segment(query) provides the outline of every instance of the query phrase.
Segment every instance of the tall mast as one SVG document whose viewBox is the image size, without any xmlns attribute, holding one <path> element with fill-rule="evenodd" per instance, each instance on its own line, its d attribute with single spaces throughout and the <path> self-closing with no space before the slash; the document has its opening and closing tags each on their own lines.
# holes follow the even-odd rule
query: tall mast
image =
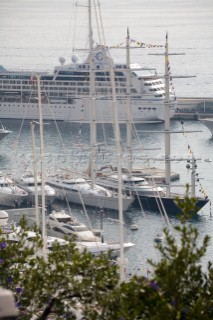
<svg viewBox="0 0 213 320">
<path fill-rule="evenodd" d="M 165 167 L 166 187 L 166 196 L 170 197 L 170 179 L 171 173 L 170 152 L 170 112 L 169 93 L 170 85 L 169 70 L 168 49 L 168 33 L 166 34 L 165 53 L 165 96 L 164 107 L 165 127 Z"/>
<path fill-rule="evenodd" d="M 127 151 L 128 167 L 128 171 L 131 176 L 132 172 L 132 152 L 131 148 L 132 142 L 131 120 L 131 79 L 130 60 L 130 43 L 129 28 L 127 28 L 126 48 L 126 65 L 127 73 L 126 92 L 126 106 L 127 120 L 127 124 L 126 128 L 127 132 Z"/>
<path fill-rule="evenodd" d="M 124 256 L 124 239 L 123 218 L 123 203 L 122 184 L 122 180 L 121 159 L 121 154 L 120 135 L 120 131 L 118 119 L 117 103 L 115 87 L 115 82 L 113 66 L 112 60 L 110 57 L 109 61 L 110 67 L 110 77 L 112 88 L 112 111 L 114 123 L 114 131 L 116 147 L 117 157 L 117 161 L 118 183 L 118 197 L 119 219 L 119 228 L 120 250 L 120 280 L 123 281 L 125 280 L 124 263 L 125 265 Z"/>
<path fill-rule="evenodd" d="M 165 53 L 163 54 L 149 54 L 152 55 L 164 55 L 165 59 L 165 76 L 164 74 L 165 82 L 165 90 L 164 109 L 164 113 L 165 125 L 164 129 L 165 141 L 165 165 L 166 187 L 166 196 L 169 197 L 170 195 L 170 187 L 171 165 L 171 161 L 174 159 L 171 159 L 170 152 L 171 147 L 170 138 L 171 131 L 170 130 L 170 87 L 169 56 L 172 55 L 183 55 L 186 53 L 169 53 L 168 50 L 168 33 L 166 33 Z M 191 190 L 192 195 L 195 195 L 195 173 L 196 165 L 194 162 L 195 160 L 193 155 L 192 164 L 192 173 L 191 180 L 192 192 Z M 195 76 L 172 76 L 172 78 L 190 78 Z M 199 132 L 197 131 L 184 131 L 187 132 Z M 178 131 L 177 133 L 182 133 L 182 131 Z"/>
<path fill-rule="evenodd" d="M 91 0 L 88 0 L 88 5 L 89 27 L 89 52 L 90 60 L 89 58 L 90 70 L 90 102 L 89 100 L 90 106 L 90 145 L 92 149 L 91 152 L 92 155 L 91 160 L 91 166 L 90 171 L 92 184 L 92 188 L 94 186 L 96 173 L 95 171 L 96 169 L 96 143 L 97 139 L 96 126 L 96 110 L 95 89 L 95 79 L 93 53 L 93 40 L 92 19 Z"/>
<path fill-rule="evenodd" d="M 45 210 L 45 186 L 44 167 L 44 152 L 43 133 L 43 119 L 42 115 L 41 96 L 40 79 L 40 75 L 37 74 L 36 76 L 38 89 L 38 101 L 39 121 L 40 141 L 40 155 L 41 175 L 41 180 L 42 200 L 42 230 L 43 248 L 44 253 L 46 250 L 46 229 Z"/>
<path fill-rule="evenodd" d="M 31 127 L 32 141 L 33 159 L 34 176 L 35 192 L 35 212 L 36 224 L 38 228 L 39 226 L 39 222 L 38 205 L 38 191 L 37 174 L 37 164 L 35 152 L 35 131 L 34 133 L 35 123 L 33 122 L 31 122 Z"/>
</svg>

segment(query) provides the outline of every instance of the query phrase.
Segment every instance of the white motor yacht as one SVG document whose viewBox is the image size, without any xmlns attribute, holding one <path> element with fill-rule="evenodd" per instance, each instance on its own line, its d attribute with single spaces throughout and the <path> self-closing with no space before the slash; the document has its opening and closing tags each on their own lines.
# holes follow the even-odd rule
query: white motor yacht
<svg viewBox="0 0 213 320">
<path fill-rule="evenodd" d="M 160 195 L 165 195 L 164 191 L 162 187 L 154 186 L 153 186 L 147 182 L 144 178 L 140 177 L 132 176 L 127 174 L 123 174 L 122 177 L 122 185 L 123 191 L 130 193 L 133 195 L 156 195 L 160 193 Z M 118 186 L 118 176 L 117 174 L 113 174 L 111 175 L 101 175 L 96 179 L 96 183 L 112 190 L 117 190 Z"/>
<path fill-rule="evenodd" d="M 28 192 L 28 201 L 32 204 L 36 203 L 35 202 L 35 187 L 36 189 L 35 181 L 35 177 L 33 173 L 29 171 L 22 175 L 21 177 L 16 179 L 16 182 L 19 187 Z M 51 205 L 55 199 L 56 197 L 56 190 L 47 184 L 45 184 L 45 200 L 48 205 Z M 37 176 L 37 184 L 38 200 L 39 204 L 41 203 L 42 191 L 41 180 L 40 176 Z"/>
<path fill-rule="evenodd" d="M 25 203 L 27 200 L 28 193 L 24 190 L 19 187 L 8 177 L 1 172 L 0 173 L 0 206 L 13 207 L 17 207 L 21 206 L 21 204 Z"/>
<path fill-rule="evenodd" d="M 102 242 L 98 241 L 100 242 L 78 242 L 77 244 L 77 248 L 81 251 L 86 250 L 95 256 L 96 256 L 102 253 L 106 253 L 110 252 L 111 259 L 115 259 L 119 257 L 121 248 L 120 243 L 114 243 Z M 130 242 L 124 242 L 123 245 L 124 252 L 128 250 L 134 246 L 134 244 Z"/>
<path fill-rule="evenodd" d="M 76 235 L 77 241 L 100 241 L 100 238 L 95 235 L 87 226 L 77 221 L 78 220 L 73 218 L 63 210 L 59 211 L 53 211 L 49 214 L 47 222 L 47 231 L 48 235 L 54 236 L 57 237 L 62 237 L 67 236 L 68 238 Z"/>
<path fill-rule="evenodd" d="M 82 240 L 76 242 L 76 246 L 80 252 L 87 251 L 96 256 L 102 253 L 107 253 L 110 251 L 110 255 L 111 259 L 116 259 L 120 254 L 120 244 L 118 243 L 110 243 L 98 241 L 82 241 Z M 68 242 L 64 239 L 58 237 L 50 236 L 45 236 L 45 240 L 46 244 L 47 252 L 52 249 L 54 243 L 56 243 L 62 246 L 66 245 Z M 16 226 L 10 231 L 12 232 L 7 232 L 7 239 L 10 241 L 15 242 L 19 242 L 20 240 L 21 228 L 20 226 Z M 26 233 L 25 241 L 25 246 L 30 247 L 33 245 L 32 239 L 39 236 L 36 232 L 29 230 Z M 134 244 L 130 242 L 125 243 L 125 241 L 123 245 L 125 251 L 129 249 L 134 246 Z"/>
<path fill-rule="evenodd" d="M 81 204 L 83 203 L 85 206 L 89 206 L 108 209 L 114 210 L 118 210 L 118 194 L 110 191 L 105 188 L 100 186 L 96 184 L 93 184 L 89 181 L 83 178 L 72 178 L 69 174 L 61 175 L 47 176 L 46 180 L 48 184 L 56 189 L 58 196 L 60 200 L 67 200 L 74 203 Z M 123 196 L 123 210 L 126 211 L 134 201 L 134 197 Z"/>
<path fill-rule="evenodd" d="M 52 247 L 55 242 L 62 246 L 67 244 L 67 241 L 63 239 L 55 237 L 47 236 L 45 237 L 46 247 L 47 249 L 51 250 Z M 19 242 L 21 238 L 20 236 L 21 232 L 21 227 L 19 226 L 17 226 L 13 231 L 12 233 L 9 233 L 8 238 L 9 241 L 15 242 Z M 26 232 L 26 236 L 25 238 L 26 242 L 25 245 L 30 247 L 33 244 L 32 239 L 36 238 L 36 237 L 40 236 L 39 234 L 31 230 L 29 230 Z"/>
</svg>

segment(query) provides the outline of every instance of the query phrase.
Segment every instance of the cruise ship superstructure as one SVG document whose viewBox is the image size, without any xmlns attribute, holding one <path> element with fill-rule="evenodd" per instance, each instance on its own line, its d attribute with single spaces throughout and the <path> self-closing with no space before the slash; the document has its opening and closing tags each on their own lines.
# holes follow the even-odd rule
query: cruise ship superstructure
<svg viewBox="0 0 213 320">
<path fill-rule="evenodd" d="M 89 53 L 85 60 L 80 62 L 75 54 L 73 55 L 71 64 L 64 64 L 64 58 L 60 59 L 61 64 L 55 68 L 53 73 L 37 72 L 41 77 L 42 112 L 44 120 L 61 120 L 74 122 L 89 123 L 91 118 L 90 109 L 91 104 L 90 87 L 90 69 L 91 61 Z M 38 119 L 38 96 L 36 79 L 33 72 L 27 71 L 9 71 L 1 67 L 0 70 L 0 118 L 27 119 Z M 132 123 L 155 122 L 164 120 L 164 111 L 165 89 L 164 80 L 156 76 L 156 70 L 143 70 L 141 66 L 137 64 L 131 64 L 131 117 Z M 111 57 L 109 48 L 103 45 L 97 45 L 91 53 L 92 57 L 95 75 L 96 119 L 97 123 L 113 123 L 112 102 L 112 89 L 110 75 L 110 61 Z M 126 122 L 127 118 L 126 105 L 127 81 L 127 69 L 125 64 L 120 64 L 113 62 L 118 110 L 118 118 L 119 122 Z M 175 110 L 175 96 L 170 92 L 170 116 L 173 117 Z"/>
</svg>

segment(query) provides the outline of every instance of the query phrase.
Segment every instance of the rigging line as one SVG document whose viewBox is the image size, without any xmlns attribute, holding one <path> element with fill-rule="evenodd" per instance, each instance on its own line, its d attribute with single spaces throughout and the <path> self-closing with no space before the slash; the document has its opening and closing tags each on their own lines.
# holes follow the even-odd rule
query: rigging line
<svg viewBox="0 0 213 320">
<path fill-rule="evenodd" d="M 71 36 L 71 30 L 75 30 L 73 32 L 73 43 L 75 41 L 76 19 L 77 19 L 77 17 L 76 10 L 77 12 L 76 7 L 76 3 L 74 2 L 72 6 L 71 13 L 69 21 L 67 36 L 65 43 L 64 54 L 64 55 L 66 54 L 66 50 L 69 49 L 69 39 L 71 38 L 70 34 Z M 72 29 L 72 27 L 71 22 L 74 21 L 74 25 Z M 73 44 L 72 42 L 72 50 L 73 48 Z"/>
<path fill-rule="evenodd" d="M 138 201 L 141 212 L 144 217 L 148 217 L 147 216 L 143 207 L 142 202 L 138 193 L 138 191 L 136 191 L 136 197 Z"/>
<path fill-rule="evenodd" d="M 103 41 L 104 46 L 106 46 L 106 42 L 104 30 L 102 17 L 101 10 L 100 2 L 101 1 L 97 0 L 97 4 L 99 17 L 101 28 L 102 33 Z"/>
<path fill-rule="evenodd" d="M 82 208 L 83 206 L 83 211 L 86 217 L 89 224 L 89 229 L 92 230 L 92 227 L 91 222 L 88 215 L 84 202 L 82 196 L 81 192 L 78 190 L 78 194 L 81 202 Z"/>
<path fill-rule="evenodd" d="M 155 194 L 156 192 L 156 200 L 160 213 L 165 219 L 167 224 L 170 228 L 171 230 L 171 225 L 166 211 L 162 201 L 161 196 L 158 190 L 157 189 L 157 184 L 155 183 L 153 175 L 151 175 L 151 177 L 153 185 L 156 189 Z"/>
<path fill-rule="evenodd" d="M 97 25 L 98 39 L 99 43 L 101 43 L 101 36 L 99 23 L 97 9 L 96 0 L 93 0 L 94 11 L 95 15 L 95 20 Z"/>
<path fill-rule="evenodd" d="M 63 141 L 62 135 L 61 135 L 58 124 L 54 115 L 53 108 L 50 107 L 50 101 L 48 96 L 46 92 L 45 93 L 47 99 L 47 103 L 49 107 L 49 109 L 52 115 L 52 118 L 56 127 L 59 137 L 61 143 L 63 148 L 66 150 L 65 145 Z"/>
<path fill-rule="evenodd" d="M 18 133 L 17 138 L 15 140 L 14 144 L 12 146 L 13 151 L 12 155 L 11 160 L 14 159 L 15 155 L 17 154 L 17 150 L 20 139 L 20 137 L 24 123 L 24 122 L 26 118 L 27 109 L 26 107 L 24 114 L 24 116 L 21 123 L 20 129 Z M 32 97 L 32 91 L 31 89 L 31 94 L 29 98 L 29 103 Z M 13 160 L 12 163 L 15 163 Z"/>
<path fill-rule="evenodd" d="M 194 159 L 194 153 L 190 145 L 189 146 L 189 142 L 186 134 L 185 133 L 184 122 L 185 121 L 181 120 L 180 116 L 179 109 L 177 110 L 178 112 L 179 120 L 182 127 L 183 133 L 184 136 L 187 144 L 187 149 L 191 157 Z M 207 194 L 204 189 L 202 185 L 199 181 L 199 179 L 196 181 L 198 181 L 200 186 L 200 190 L 199 190 L 203 195 L 204 197 L 208 197 Z"/>
</svg>

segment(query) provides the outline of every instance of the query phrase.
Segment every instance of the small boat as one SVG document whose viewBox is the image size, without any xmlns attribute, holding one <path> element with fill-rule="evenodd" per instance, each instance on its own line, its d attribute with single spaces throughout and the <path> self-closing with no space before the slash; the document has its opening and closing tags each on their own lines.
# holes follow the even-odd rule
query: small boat
<svg viewBox="0 0 213 320">
<path fill-rule="evenodd" d="M 138 230 L 139 228 L 140 227 L 136 224 L 132 224 L 130 227 L 131 230 Z"/>
<path fill-rule="evenodd" d="M 0 128 L 0 141 L 10 133 L 12 132 L 10 131 L 3 127 L 5 126 L 1 125 Z"/>
<path fill-rule="evenodd" d="M 62 237 L 67 236 L 68 238 L 76 235 L 77 241 L 100 241 L 100 238 L 95 235 L 87 226 L 77 221 L 78 220 L 73 218 L 68 214 L 66 214 L 64 210 L 58 211 L 53 210 L 49 215 L 48 218 L 46 226 L 48 235 L 54 236 L 57 237 Z"/>
<path fill-rule="evenodd" d="M 157 233 L 159 234 L 156 234 L 155 238 L 154 236 L 154 242 L 158 243 L 162 242 L 165 238 L 163 234 Z"/>
<path fill-rule="evenodd" d="M 212 161 L 208 158 L 203 161 L 207 162 L 211 162 Z"/>
</svg>

